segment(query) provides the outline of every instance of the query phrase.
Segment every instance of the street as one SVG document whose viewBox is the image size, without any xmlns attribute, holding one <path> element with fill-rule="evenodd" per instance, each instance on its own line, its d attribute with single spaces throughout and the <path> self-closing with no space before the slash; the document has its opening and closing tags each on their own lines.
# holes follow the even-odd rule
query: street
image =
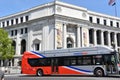
<svg viewBox="0 0 120 80">
<path fill-rule="evenodd" d="M 87 76 L 43 76 L 41 77 L 33 76 L 21 75 L 16 74 L 12 75 L 5 75 L 5 79 L 3 80 L 120 80 L 120 76 L 114 76 L 110 77 L 112 76 L 106 77 L 101 77 Z"/>
</svg>

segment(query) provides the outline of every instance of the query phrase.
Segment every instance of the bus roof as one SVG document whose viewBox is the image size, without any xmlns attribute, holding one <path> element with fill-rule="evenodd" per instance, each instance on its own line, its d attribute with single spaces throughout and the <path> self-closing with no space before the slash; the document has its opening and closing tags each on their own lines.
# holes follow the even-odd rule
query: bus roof
<svg viewBox="0 0 120 80">
<path fill-rule="evenodd" d="M 114 50 L 108 47 L 104 46 L 97 46 L 93 47 L 89 47 L 77 48 L 73 48 L 61 49 L 53 50 L 41 51 L 37 52 L 33 51 L 30 51 L 34 54 L 42 56 L 41 55 L 44 57 L 58 57 L 62 56 L 60 57 L 65 56 L 72 56 L 85 55 L 90 55 L 103 54 L 112 54 L 110 53 L 114 51 Z"/>
</svg>

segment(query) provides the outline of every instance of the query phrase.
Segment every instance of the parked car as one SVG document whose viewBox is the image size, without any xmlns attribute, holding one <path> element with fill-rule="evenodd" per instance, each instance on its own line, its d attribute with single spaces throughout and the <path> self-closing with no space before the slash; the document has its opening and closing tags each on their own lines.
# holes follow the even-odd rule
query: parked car
<svg viewBox="0 0 120 80">
<path fill-rule="evenodd" d="M 4 72 L 0 70 L 0 80 L 3 80 L 4 76 Z"/>
</svg>

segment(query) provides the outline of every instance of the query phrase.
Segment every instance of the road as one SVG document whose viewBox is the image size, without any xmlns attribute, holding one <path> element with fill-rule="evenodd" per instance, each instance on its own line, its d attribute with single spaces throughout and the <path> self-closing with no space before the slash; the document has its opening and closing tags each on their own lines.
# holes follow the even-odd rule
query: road
<svg viewBox="0 0 120 80">
<path fill-rule="evenodd" d="M 120 80 L 120 76 L 104 77 L 100 77 L 86 76 L 46 76 L 40 77 L 34 76 L 20 75 L 15 74 L 13 75 L 5 75 L 5 79 L 3 80 Z"/>
</svg>

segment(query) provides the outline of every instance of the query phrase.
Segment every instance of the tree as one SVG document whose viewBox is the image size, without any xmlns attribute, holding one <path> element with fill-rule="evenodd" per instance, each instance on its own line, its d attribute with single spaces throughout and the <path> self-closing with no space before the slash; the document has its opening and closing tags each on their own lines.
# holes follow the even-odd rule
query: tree
<svg viewBox="0 0 120 80">
<path fill-rule="evenodd" d="M 14 49 L 12 45 L 12 41 L 8 36 L 8 32 L 1 28 L 0 29 L 0 60 L 5 60 L 12 59 L 14 55 Z"/>
</svg>

